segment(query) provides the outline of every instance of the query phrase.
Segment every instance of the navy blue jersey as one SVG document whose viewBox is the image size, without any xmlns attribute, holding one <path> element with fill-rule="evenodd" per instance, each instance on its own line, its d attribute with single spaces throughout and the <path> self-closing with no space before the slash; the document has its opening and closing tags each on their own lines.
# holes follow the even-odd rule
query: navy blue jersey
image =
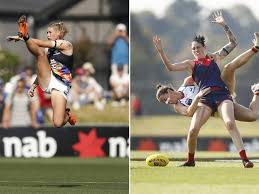
<svg viewBox="0 0 259 194">
<path fill-rule="evenodd" d="M 195 64 L 192 75 L 193 80 L 196 82 L 200 89 L 200 90 L 209 87 L 215 87 L 226 88 L 226 86 L 222 79 L 221 78 L 221 73 L 219 68 L 217 64 L 214 60 L 212 60 L 207 57 L 202 59 L 196 60 L 194 60 Z"/>
<path fill-rule="evenodd" d="M 60 51 L 58 49 L 52 48 L 50 49 L 48 49 L 48 51 L 47 55 L 52 71 L 53 72 L 55 77 L 62 81 L 67 85 L 70 86 L 72 81 L 72 73 L 73 59 L 73 55 L 69 56 L 64 54 Z"/>
</svg>

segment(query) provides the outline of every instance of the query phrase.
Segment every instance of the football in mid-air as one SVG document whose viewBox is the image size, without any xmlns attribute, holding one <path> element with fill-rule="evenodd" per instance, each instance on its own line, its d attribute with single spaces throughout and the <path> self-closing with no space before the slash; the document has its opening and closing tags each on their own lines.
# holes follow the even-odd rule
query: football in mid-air
<svg viewBox="0 0 259 194">
<path fill-rule="evenodd" d="M 166 166 L 169 162 L 168 156 L 167 158 L 165 155 L 161 154 L 153 154 L 151 155 L 146 158 L 146 162 L 148 166 L 152 166 L 152 167 L 156 166 L 160 166 L 162 167 Z"/>
</svg>

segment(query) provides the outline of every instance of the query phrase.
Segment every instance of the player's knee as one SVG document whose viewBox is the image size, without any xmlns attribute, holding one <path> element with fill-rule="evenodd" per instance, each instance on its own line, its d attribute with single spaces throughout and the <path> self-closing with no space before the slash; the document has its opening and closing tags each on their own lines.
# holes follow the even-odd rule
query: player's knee
<svg viewBox="0 0 259 194">
<path fill-rule="evenodd" d="M 247 122 L 252 122 L 256 121 L 259 117 L 259 114 L 253 113 L 251 113 L 247 115 Z"/>
<path fill-rule="evenodd" d="M 228 64 L 224 66 L 224 70 L 225 72 L 229 72 L 234 71 L 233 66 L 232 67 L 231 63 Z"/>
<path fill-rule="evenodd" d="M 54 127 L 59 128 L 63 126 L 63 123 L 64 121 L 60 119 L 55 119 L 54 117 L 53 122 Z"/>
<path fill-rule="evenodd" d="M 198 137 L 199 129 L 197 128 L 191 128 L 189 131 L 189 139 L 196 139 Z"/>
<path fill-rule="evenodd" d="M 228 130 L 235 130 L 236 129 L 236 125 L 234 121 L 229 121 L 231 120 L 227 121 L 226 120 L 225 124 Z"/>
<path fill-rule="evenodd" d="M 248 122 L 252 122 L 257 121 L 258 117 L 259 116 L 252 116 L 254 117 L 250 117 L 248 121 Z"/>
</svg>

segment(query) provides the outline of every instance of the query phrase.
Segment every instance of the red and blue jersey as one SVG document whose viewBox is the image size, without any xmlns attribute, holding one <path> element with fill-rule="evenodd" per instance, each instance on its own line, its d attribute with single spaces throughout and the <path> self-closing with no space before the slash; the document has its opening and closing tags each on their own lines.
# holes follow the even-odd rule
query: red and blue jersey
<svg viewBox="0 0 259 194">
<path fill-rule="evenodd" d="M 209 57 L 206 57 L 206 58 L 195 60 L 195 65 L 193 69 L 192 77 L 199 87 L 200 90 L 206 88 L 211 87 L 211 92 L 201 98 L 200 102 L 208 106 L 212 109 L 212 115 L 216 112 L 218 107 L 223 101 L 228 100 L 232 100 L 227 87 L 221 78 L 221 73 L 219 68 L 217 64 L 214 60 L 209 59 Z"/>
<path fill-rule="evenodd" d="M 195 65 L 194 66 L 192 76 L 193 80 L 196 82 L 200 89 L 200 90 L 209 87 L 213 87 L 226 88 L 226 86 L 222 79 L 221 78 L 221 73 L 219 68 L 216 62 L 208 57 L 205 58 L 196 60 L 194 60 Z"/>
</svg>

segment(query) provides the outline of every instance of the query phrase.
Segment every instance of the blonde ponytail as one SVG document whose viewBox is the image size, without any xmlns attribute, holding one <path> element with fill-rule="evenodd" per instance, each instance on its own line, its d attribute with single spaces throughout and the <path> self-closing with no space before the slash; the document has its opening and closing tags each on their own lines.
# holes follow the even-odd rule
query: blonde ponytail
<svg viewBox="0 0 259 194">
<path fill-rule="evenodd" d="M 68 29 L 67 28 L 63 22 L 59 22 L 55 23 L 51 23 L 48 27 L 54 28 L 56 30 L 60 32 L 61 37 L 59 38 L 64 38 L 67 33 L 68 33 Z"/>
</svg>

